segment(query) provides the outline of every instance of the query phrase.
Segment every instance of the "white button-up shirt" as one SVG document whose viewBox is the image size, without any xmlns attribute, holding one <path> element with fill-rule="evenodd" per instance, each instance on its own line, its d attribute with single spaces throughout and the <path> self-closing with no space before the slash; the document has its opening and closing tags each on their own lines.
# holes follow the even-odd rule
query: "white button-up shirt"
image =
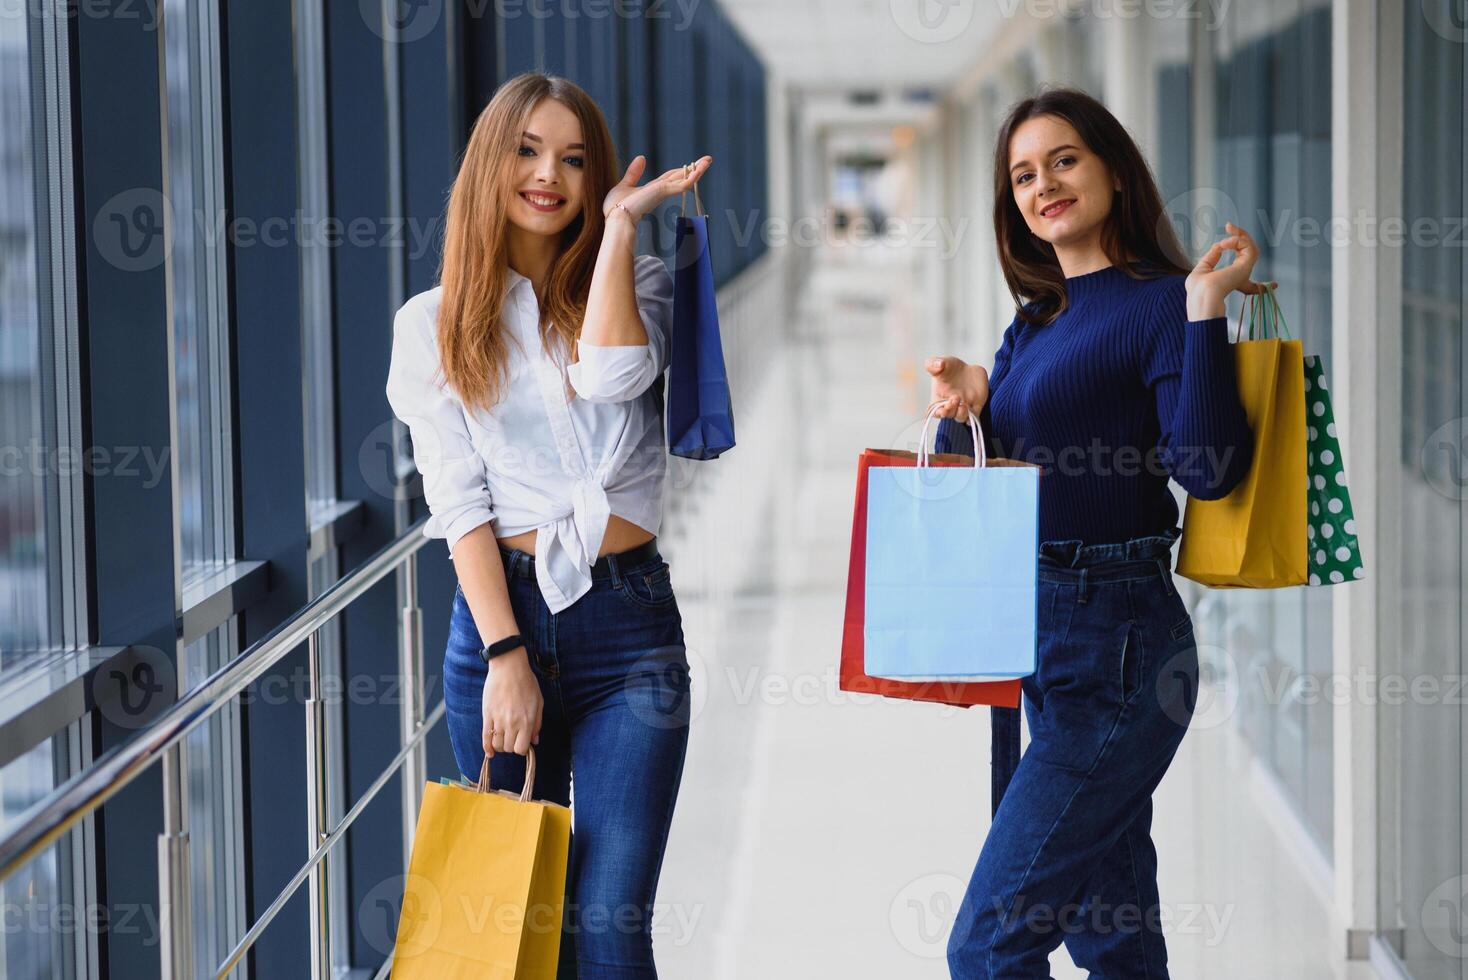
<svg viewBox="0 0 1468 980">
<path fill-rule="evenodd" d="M 539 334 L 540 309 L 530 281 L 510 269 L 502 323 L 511 334 L 508 382 L 501 401 L 490 410 L 468 409 L 441 378 L 435 324 L 442 291 L 438 286 L 411 297 L 396 314 L 386 393 L 394 414 L 408 425 L 430 515 L 423 534 L 445 539 L 451 556 L 456 541 L 481 524 L 492 523 L 496 538 L 536 530 L 536 574 L 539 587 L 552 613 L 567 608 L 591 588 L 590 567 L 597 557 L 611 513 L 656 534 L 661 521 L 663 485 L 667 467 L 662 405 L 651 385 L 666 367 L 672 312 L 672 278 L 661 259 L 641 255 L 634 262 L 636 301 L 649 342 L 639 346 L 597 346 L 578 342 L 578 362 L 561 369 L 545 350 Z"/>
</svg>

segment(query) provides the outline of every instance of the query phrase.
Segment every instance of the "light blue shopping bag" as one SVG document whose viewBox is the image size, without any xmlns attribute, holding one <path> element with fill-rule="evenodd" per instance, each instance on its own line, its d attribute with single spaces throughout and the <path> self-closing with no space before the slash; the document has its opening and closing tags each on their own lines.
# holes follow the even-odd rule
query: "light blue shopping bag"
<svg viewBox="0 0 1468 980">
<path fill-rule="evenodd" d="M 1036 670 L 1039 467 L 1017 461 L 984 458 L 983 440 L 970 413 L 977 456 L 973 467 L 927 465 L 927 430 L 934 416 L 930 407 L 916 467 L 871 467 L 869 471 L 864 631 L 865 673 L 874 677 L 905 681 L 928 680 L 972 681 L 1027 676 Z"/>
</svg>

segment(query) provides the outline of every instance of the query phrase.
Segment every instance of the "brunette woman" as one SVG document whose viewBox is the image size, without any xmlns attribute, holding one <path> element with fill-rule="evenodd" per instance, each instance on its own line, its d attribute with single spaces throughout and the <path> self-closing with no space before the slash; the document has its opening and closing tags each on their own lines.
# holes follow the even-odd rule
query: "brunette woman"
<svg viewBox="0 0 1468 980">
<path fill-rule="evenodd" d="M 1254 441 L 1238 396 L 1223 302 L 1230 292 L 1266 289 L 1249 278 L 1259 252 L 1248 234 L 1234 225 L 1195 264 L 1187 260 L 1164 214 L 1157 187 L 1133 139 L 1104 106 L 1078 90 L 1051 90 L 1015 105 L 999 131 L 994 160 L 994 223 L 1003 272 L 1017 309 L 989 371 L 947 355 L 927 362 L 943 421 L 939 449 L 964 451 L 967 412 L 977 412 L 989 452 L 1040 464 L 1038 670 L 1021 683 L 1031 742 L 1020 757 L 1018 710 L 994 709 L 994 816 L 949 940 L 948 960 L 954 978 L 1048 978 L 1048 955 L 1061 943 L 1093 979 L 1154 980 L 1168 976 L 1151 822 L 1153 792 L 1173 759 L 1193 714 L 1198 657 L 1189 613 L 1175 586 L 1170 563 L 1179 514 L 1169 479 L 1197 498 L 1223 498 L 1250 467 Z"/>
</svg>

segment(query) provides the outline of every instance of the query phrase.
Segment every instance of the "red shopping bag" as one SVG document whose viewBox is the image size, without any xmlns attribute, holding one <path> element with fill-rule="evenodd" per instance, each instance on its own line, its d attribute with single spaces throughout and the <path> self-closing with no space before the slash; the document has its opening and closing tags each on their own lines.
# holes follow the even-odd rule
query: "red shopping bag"
<svg viewBox="0 0 1468 980">
<path fill-rule="evenodd" d="M 839 689 L 855 693 L 871 693 L 898 699 L 933 702 L 962 707 L 981 705 L 1019 707 L 1022 683 L 1019 679 L 985 682 L 959 682 L 937 681 L 908 682 L 869 677 L 864 671 L 865 580 L 868 471 L 871 466 L 914 466 L 917 454 L 899 450 L 866 449 L 859 458 L 840 668 Z M 973 466 L 973 460 L 968 456 L 944 453 L 928 455 L 929 466 Z"/>
</svg>

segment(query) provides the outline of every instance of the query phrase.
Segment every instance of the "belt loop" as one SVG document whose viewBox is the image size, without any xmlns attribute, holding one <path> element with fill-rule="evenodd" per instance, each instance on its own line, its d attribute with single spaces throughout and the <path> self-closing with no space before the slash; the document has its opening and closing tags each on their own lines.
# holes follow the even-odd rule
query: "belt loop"
<svg viewBox="0 0 1468 980">
<path fill-rule="evenodd" d="M 1080 570 L 1078 600 L 1082 604 L 1087 603 L 1088 599 L 1087 592 L 1087 576 L 1088 568 L 1083 566 Z"/>
<path fill-rule="evenodd" d="M 1167 562 L 1159 556 L 1156 560 L 1164 588 L 1167 594 L 1171 595 L 1174 591 L 1169 567 Z"/>
<path fill-rule="evenodd" d="M 621 572 L 616 554 L 609 554 L 604 556 L 610 575 L 612 584 L 614 588 L 620 588 L 622 583 L 621 578 Z"/>
</svg>

